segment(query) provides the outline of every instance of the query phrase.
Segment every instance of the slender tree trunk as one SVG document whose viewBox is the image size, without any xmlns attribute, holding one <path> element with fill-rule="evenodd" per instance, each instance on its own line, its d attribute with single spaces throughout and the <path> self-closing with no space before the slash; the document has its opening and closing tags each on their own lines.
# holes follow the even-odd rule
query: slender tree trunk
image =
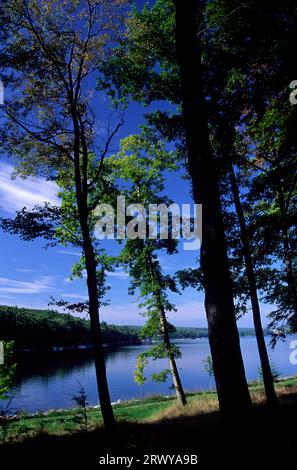
<svg viewBox="0 0 297 470">
<path fill-rule="evenodd" d="M 92 339 L 93 353 L 100 407 L 105 428 L 112 430 L 116 425 L 113 410 L 111 403 L 107 379 L 105 360 L 100 328 L 99 310 L 99 306 L 97 284 L 97 264 L 88 221 L 88 185 L 87 181 L 88 175 L 88 161 L 89 155 L 86 147 L 86 143 L 83 126 L 79 128 L 79 113 L 72 100 L 72 115 L 74 130 L 74 174 L 77 206 L 80 225 L 83 241 L 83 245 L 87 275 L 87 283 L 89 303 L 89 310 Z M 81 150 L 81 142 L 82 144 L 82 153 Z"/>
<path fill-rule="evenodd" d="M 215 378 L 221 412 L 224 417 L 229 418 L 235 417 L 240 412 L 245 414 L 251 409 L 251 401 L 246 380 L 236 321 L 231 280 L 228 263 L 218 182 L 209 138 L 208 121 L 206 116 L 205 101 L 201 64 L 201 54 L 199 42 L 197 38 L 197 0 L 174 0 L 176 11 L 176 38 L 178 58 L 180 65 L 182 88 L 182 103 L 188 153 L 188 167 L 192 182 L 193 195 L 195 203 L 202 204 L 203 208 L 201 260 L 201 267 L 204 275 L 205 305 L 209 330 L 209 339 L 212 356 Z"/>
<path fill-rule="evenodd" d="M 163 342 L 169 363 L 170 370 L 172 375 L 173 383 L 178 401 L 182 406 L 186 406 L 187 402 L 186 398 L 180 377 L 174 355 L 172 351 L 172 347 L 169 333 L 167 320 L 161 297 L 161 293 L 158 289 L 155 294 L 154 294 L 158 311 L 163 340 Z M 148 255 L 147 259 L 147 263 L 152 279 L 157 282 L 160 287 L 160 281 L 157 274 L 154 270 L 152 257 Z"/>
<path fill-rule="evenodd" d="M 273 407 L 279 403 L 275 392 L 272 374 L 264 336 L 261 318 L 260 308 L 258 299 L 256 279 L 254 270 L 249 237 L 246 225 L 245 217 L 240 198 L 236 177 L 232 163 L 230 162 L 229 171 L 232 193 L 240 228 L 240 235 L 242 243 L 244 257 L 252 307 L 254 326 L 259 353 L 262 371 L 267 403 Z"/>
<path fill-rule="evenodd" d="M 169 362 L 170 369 L 172 376 L 175 390 L 178 401 L 182 406 L 186 406 L 187 402 L 179 374 L 175 358 L 172 352 L 172 347 L 169 333 L 167 323 L 165 311 L 162 307 L 159 307 L 159 313 L 162 332 L 163 337 L 163 341 Z"/>
<path fill-rule="evenodd" d="M 115 420 L 113 410 L 111 403 L 107 379 L 104 353 L 101 336 L 99 316 L 99 307 L 97 287 L 97 279 L 96 277 L 97 267 L 94 250 L 89 231 L 87 220 L 83 218 L 81 221 L 81 225 L 84 243 L 84 251 L 86 262 L 87 282 L 89 301 L 89 312 L 92 335 L 92 339 L 96 377 L 101 410 L 104 424 L 107 429 L 113 429 L 115 426 Z"/>
</svg>

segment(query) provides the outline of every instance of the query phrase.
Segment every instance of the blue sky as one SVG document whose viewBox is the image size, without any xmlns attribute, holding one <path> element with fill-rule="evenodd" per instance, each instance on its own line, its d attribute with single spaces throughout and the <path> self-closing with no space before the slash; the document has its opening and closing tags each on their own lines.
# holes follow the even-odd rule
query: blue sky
<svg viewBox="0 0 297 470">
<path fill-rule="evenodd" d="M 50 297 L 76 302 L 87 299 L 85 279 L 69 280 L 72 264 L 79 260 L 80 254 L 76 248 L 63 246 L 44 249 L 46 242 L 42 240 L 36 240 L 32 242 L 24 242 L 17 236 L 7 234 L 0 231 L 0 304 L 36 308 L 47 308 Z M 55 204 L 60 204 L 56 195 L 57 189 L 54 182 L 47 181 L 39 177 L 32 179 L 12 179 L 11 175 L 14 169 L 13 159 L 0 154 L 0 216 L 13 217 L 16 211 L 24 207 L 31 208 L 46 201 Z M 107 281 L 111 288 L 107 296 L 111 304 L 101 310 L 101 320 L 117 324 L 143 324 L 144 320 L 139 314 L 137 303 L 128 293 L 129 279 L 127 273 L 120 269 L 108 275 Z M 170 313 L 170 319 L 175 325 L 192 326 L 206 326 L 203 302 L 203 295 L 192 289 L 188 289 L 181 295 L 172 295 L 172 301 L 176 304 L 177 312 Z M 168 174 L 165 193 L 177 204 L 192 204 L 189 181 L 182 179 L 180 174 Z M 160 252 L 160 260 L 164 270 L 172 274 L 177 270 L 186 267 L 195 267 L 199 252 L 181 250 L 177 255 L 169 256 Z M 125 123 L 118 136 L 120 138 L 139 131 L 139 126 L 145 122 L 143 108 L 136 103 L 132 103 L 125 112 Z M 105 98 L 101 96 L 100 107 L 96 106 L 98 127 L 106 125 L 106 120 L 110 115 L 111 111 Z M 119 249 L 118 241 L 108 240 L 103 243 L 109 254 L 116 254 Z M 118 142 L 114 142 L 113 149 L 117 149 Z M 158 108 L 167 106 L 158 102 Z"/>
<path fill-rule="evenodd" d="M 36 308 L 47 308 L 51 296 L 57 298 L 75 302 L 86 299 L 86 288 L 85 279 L 70 281 L 69 277 L 72 265 L 79 260 L 80 254 L 76 248 L 62 246 L 45 249 L 46 242 L 42 240 L 27 242 L 21 241 L 18 236 L 10 235 L 0 231 L 0 304 Z M 55 205 L 59 203 L 56 195 L 57 189 L 54 182 L 46 181 L 42 178 L 26 179 L 12 179 L 11 175 L 13 171 L 13 160 L 4 155 L 0 157 L 0 216 L 12 217 L 16 211 L 25 207 L 30 208 L 37 204 L 47 201 Z M 129 277 L 121 268 L 114 272 L 109 274 L 107 281 L 111 288 L 108 293 L 110 305 L 101 309 L 101 320 L 116 324 L 143 324 L 144 320 L 139 314 L 136 300 L 128 296 Z M 176 306 L 177 312 L 170 313 L 169 320 L 177 326 L 206 326 L 206 322 L 203 302 L 203 294 L 191 289 L 186 289 L 181 295 L 173 294 L 171 299 Z M 165 193 L 177 204 L 192 204 L 189 181 L 182 178 L 180 173 L 170 173 L 167 178 Z M 178 254 L 170 256 L 160 252 L 160 259 L 163 269 L 171 274 L 180 269 L 187 267 L 195 267 L 200 251 L 184 251 L 181 244 Z M 142 107 L 134 103 L 126 111 L 125 124 L 119 137 L 123 137 L 132 133 L 138 132 L 140 123 L 144 122 Z M 109 240 L 104 242 L 104 246 L 110 254 L 116 254 L 119 248 L 117 241 Z M 253 322 L 249 312 L 238 324 L 242 327 L 251 327 Z M 271 310 L 270 306 L 262 305 L 263 322 L 267 324 L 265 314 Z M 101 117 L 103 122 L 104 113 Z"/>
<path fill-rule="evenodd" d="M 0 278 L 0 304 L 15 305 L 36 308 L 46 308 L 50 296 L 76 301 L 86 299 L 86 291 L 85 280 L 69 281 L 69 275 L 73 263 L 79 260 L 79 251 L 71 247 L 62 246 L 44 249 L 45 242 L 41 240 L 30 242 L 21 241 L 18 236 L 0 233 L 0 253 L 1 257 Z M 11 179 L 13 165 L 6 158 L 0 162 L 0 210 L 1 216 L 13 216 L 15 211 L 25 206 L 29 208 L 38 203 L 48 201 L 54 204 L 58 203 L 55 184 L 38 178 L 28 180 L 16 179 Z M 108 283 L 111 287 L 108 296 L 111 305 L 102 310 L 102 319 L 112 323 L 123 324 L 139 324 L 144 321 L 138 314 L 137 306 L 134 299 L 127 295 L 129 280 L 128 275 L 121 268 L 108 275 Z M 177 304 L 178 312 L 172 314 L 172 321 L 182 325 L 190 325 L 204 324 L 203 298 L 194 291 L 189 289 L 182 296 L 178 295 L 174 296 L 173 301 Z M 181 251 L 178 255 L 170 256 L 160 252 L 160 260 L 164 270 L 170 273 L 185 266 L 194 267 L 198 255 L 196 251 Z M 170 174 L 167 193 L 177 202 L 190 203 L 191 199 L 189 195 L 189 183 L 176 176 Z M 115 241 L 109 240 L 103 243 L 109 253 L 117 253 L 119 244 Z"/>
<path fill-rule="evenodd" d="M 69 301 L 77 301 L 86 299 L 86 290 L 85 279 L 81 280 L 69 281 L 69 275 L 73 263 L 79 259 L 79 251 L 71 247 L 60 246 L 52 248 L 44 249 L 45 243 L 42 239 L 32 242 L 23 242 L 16 236 L 0 233 L 0 254 L 1 258 L 0 275 L 0 304 L 5 305 L 13 305 L 37 308 L 46 308 L 50 297 L 63 298 Z M 35 204 L 47 201 L 57 203 L 55 184 L 36 177 L 34 180 L 10 179 L 13 168 L 12 164 L 6 158 L 0 162 L 0 210 L 1 216 L 13 216 L 15 211 L 25 206 L 31 207 Z M 122 324 L 143 324 L 143 318 L 138 314 L 137 303 L 127 293 L 129 282 L 128 275 L 121 268 L 108 275 L 108 283 L 111 287 L 108 296 L 111 305 L 102 309 L 101 318 L 109 323 Z M 181 295 L 173 295 L 172 299 L 177 308 L 177 312 L 171 313 L 170 318 L 174 324 L 182 326 L 206 326 L 203 302 L 203 295 L 192 289 L 188 289 Z M 163 269 L 169 273 L 185 267 L 195 267 L 199 251 L 184 251 L 181 246 L 180 252 L 176 255 L 169 256 L 164 253 L 160 253 L 160 259 Z M 172 174 L 168 177 L 166 193 L 178 203 L 191 203 L 189 182 L 180 179 L 180 175 Z M 116 253 L 118 249 L 118 242 L 109 240 L 103 243 L 110 253 Z M 240 321 L 240 326 L 252 326 L 251 317 L 248 313 L 245 318 Z M 269 312 L 269 306 L 263 305 L 262 312 Z"/>
</svg>

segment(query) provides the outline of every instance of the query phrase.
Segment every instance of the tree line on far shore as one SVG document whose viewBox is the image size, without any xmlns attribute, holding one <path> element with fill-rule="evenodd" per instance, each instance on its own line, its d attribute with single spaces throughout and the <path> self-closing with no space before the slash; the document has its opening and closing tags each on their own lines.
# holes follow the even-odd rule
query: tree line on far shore
<svg viewBox="0 0 297 470">
<path fill-rule="evenodd" d="M 83 318 L 75 317 L 69 314 L 60 313 L 50 310 L 39 310 L 4 306 L 0 306 L 0 322 L 1 340 L 14 341 L 14 345 L 16 349 L 25 348 L 49 348 L 55 346 L 73 346 L 86 344 L 90 344 L 92 340 L 89 320 Z M 109 345 L 133 343 L 134 344 L 140 342 L 137 329 L 127 326 L 108 325 L 104 322 L 101 322 L 101 326 L 103 342 Z"/>
<path fill-rule="evenodd" d="M 9 341 L 13 341 L 16 349 L 29 347 L 46 348 L 57 346 L 75 346 L 81 344 L 90 344 L 92 340 L 89 320 L 64 313 L 60 313 L 53 310 L 42 310 L 5 306 L 0 306 L 0 322 L 1 340 Z M 138 344 L 142 341 L 152 339 L 141 335 L 142 327 L 137 325 L 111 325 L 101 321 L 101 326 L 103 341 L 108 345 L 129 344 Z M 207 338 L 207 328 L 181 327 L 175 327 L 169 336 L 174 339 L 186 339 Z M 253 336 L 254 332 L 252 328 L 244 328 L 239 331 L 242 336 Z"/>
<path fill-rule="evenodd" d="M 51 310 L 43 310 L 23 308 L 7 306 L 0 306 L 0 322 L 1 340 L 10 341 L 14 341 L 14 345 L 16 349 L 32 347 L 33 348 L 50 348 L 56 346 L 72 346 L 90 344 L 92 339 L 89 320 L 68 314 L 61 313 Z M 109 345 L 132 344 L 138 344 L 142 341 L 155 339 L 156 340 L 161 338 L 157 335 L 150 337 L 143 336 L 142 331 L 142 327 L 137 325 L 112 325 L 105 322 L 101 322 L 102 337 L 105 344 Z M 208 328 L 184 327 L 174 327 L 170 333 L 171 339 L 185 339 L 208 338 Z M 254 330 L 251 328 L 243 328 L 239 330 L 241 336 L 254 336 Z"/>
</svg>

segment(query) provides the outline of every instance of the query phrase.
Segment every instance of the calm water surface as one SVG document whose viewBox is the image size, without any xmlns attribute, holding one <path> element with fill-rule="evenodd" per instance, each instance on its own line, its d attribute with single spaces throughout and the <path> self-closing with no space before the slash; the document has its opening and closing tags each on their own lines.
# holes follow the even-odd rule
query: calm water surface
<svg viewBox="0 0 297 470">
<path fill-rule="evenodd" d="M 58 352 L 50 354 L 28 353 L 23 353 L 18 366 L 18 373 L 15 391 L 14 408 L 31 412 L 39 410 L 43 411 L 54 408 L 61 408 L 75 406 L 72 397 L 78 390 L 81 384 L 86 390 L 89 404 L 97 404 L 98 400 L 96 388 L 94 368 L 90 351 L 74 351 L 65 353 Z M 156 393 L 168 394 L 172 393 L 170 380 L 166 383 L 159 385 L 154 383 L 149 379 L 149 375 L 168 367 L 165 360 L 150 363 L 146 370 L 147 382 L 141 387 L 134 383 L 133 372 L 138 354 L 148 348 L 144 344 L 136 346 L 128 346 L 106 351 L 106 360 L 111 398 L 113 402 L 134 398 Z M 211 385 L 209 376 L 204 369 L 203 361 L 210 353 L 207 339 L 202 339 L 179 343 L 182 353 L 182 357 L 178 362 L 181 377 L 185 390 L 192 391 L 203 389 L 208 389 Z M 297 374 L 297 366 L 290 363 L 290 342 L 297 337 L 288 337 L 286 342 L 279 342 L 275 350 L 269 349 L 270 359 L 282 377 Z M 259 360 L 254 337 L 241 338 L 241 343 L 248 381 L 258 378 Z"/>
</svg>

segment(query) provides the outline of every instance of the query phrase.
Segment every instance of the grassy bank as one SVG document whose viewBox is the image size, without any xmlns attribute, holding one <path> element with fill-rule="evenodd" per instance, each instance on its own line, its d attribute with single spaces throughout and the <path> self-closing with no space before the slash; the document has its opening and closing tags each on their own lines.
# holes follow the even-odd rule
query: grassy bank
<svg viewBox="0 0 297 470">
<path fill-rule="evenodd" d="M 85 414 L 81 408 L 74 408 L 50 411 L 45 413 L 39 413 L 32 415 L 27 415 L 23 413 L 14 418 L 7 420 L 5 430 L 6 434 L 5 438 L 6 442 L 14 442 L 40 435 L 63 435 L 72 434 L 76 432 L 87 431 L 93 431 L 102 426 L 100 411 L 99 407 L 88 407 L 85 411 Z M 187 417 L 212 413 L 218 410 L 217 394 L 212 392 L 187 393 L 188 405 L 185 409 L 181 409 L 178 405 L 174 396 L 153 396 L 140 400 L 133 400 L 121 403 L 115 404 L 114 409 L 115 415 L 119 423 L 148 423 L 159 422 L 165 419 L 187 416 Z M 281 399 L 290 393 L 297 391 L 297 376 L 283 380 L 276 383 L 277 392 Z M 254 403 L 260 404 L 264 402 L 264 397 L 263 384 L 256 382 L 250 385 L 250 390 Z M 2 442 L 3 440 L 3 426 L 2 428 Z"/>
<path fill-rule="evenodd" d="M 240 409 L 232 422 L 223 422 L 218 411 L 217 397 L 215 393 L 194 393 L 188 395 L 188 407 L 180 408 L 174 398 L 152 397 L 139 401 L 131 401 L 115 405 L 114 409 L 118 423 L 117 429 L 110 432 L 104 429 L 100 420 L 100 410 L 92 408 L 87 410 L 87 426 L 85 426 L 79 409 L 55 411 L 37 416 L 21 416 L 19 420 L 11 423 L 7 435 L 7 444 L 0 446 L 0 462 L 6 461 L 17 468 L 43 468 L 45 463 L 47 468 L 96 469 L 100 468 L 99 459 L 109 456 L 132 456 L 134 460 L 129 469 L 143 468 L 144 456 L 189 455 L 199 456 L 198 468 L 221 468 L 224 464 L 228 469 L 253 468 L 256 463 L 264 468 L 294 468 L 296 451 L 297 432 L 296 428 L 297 416 L 297 377 L 281 381 L 276 386 L 281 406 L 272 409 L 264 405 L 264 392 L 261 384 L 253 384 L 250 388 L 254 406 L 249 415 L 241 416 Z M 129 468 L 124 463 L 114 468 Z"/>
</svg>

